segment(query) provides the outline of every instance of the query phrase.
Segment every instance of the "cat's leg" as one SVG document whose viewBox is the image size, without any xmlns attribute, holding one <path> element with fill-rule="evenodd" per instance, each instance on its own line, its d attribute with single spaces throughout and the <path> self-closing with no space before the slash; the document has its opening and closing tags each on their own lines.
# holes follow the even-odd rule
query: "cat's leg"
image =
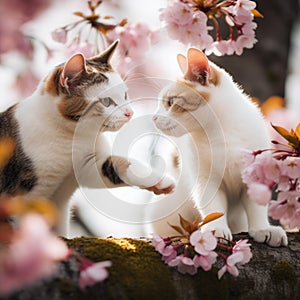
<svg viewBox="0 0 300 300">
<path fill-rule="evenodd" d="M 259 205 L 249 198 L 246 188 L 245 188 L 242 195 L 242 199 L 247 216 L 248 220 L 248 228 L 249 234 L 255 241 L 263 243 L 265 242 L 271 246 L 275 247 L 282 246 L 280 245 L 286 246 L 288 243 L 287 235 L 283 228 L 279 226 L 273 226 L 269 224 L 268 219 L 268 207 Z"/>
<path fill-rule="evenodd" d="M 227 222 L 227 216 L 228 204 L 226 194 L 221 188 L 215 192 L 215 196 L 202 206 L 201 205 L 202 199 L 197 206 L 199 210 L 202 217 L 203 218 L 209 214 L 216 212 L 220 212 L 224 214 L 223 216 L 203 226 L 203 230 L 211 230 L 215 231 L 215 235 L 218 237 L 222 237 L 229 240 L 232 240 L 232 234 Z"/>
<path fill-rule="evenodd" d="M 52 200 L 55 204 L 59 213 L 59 219 L 58 223 L 55 228 L 56 233 L 60 236 L 68 237 L 69 230 L 70 216 L 70 206 L 69 201 L 71 197 L 75 191 L 77 187 L 77 183 L 73 172 L 68 176 L 67 176 L 59 187 L 51 198 L 52 198 Z"/>
<path fill-rule="evenodd" d="M 156 194 L 168 193 L 172 192 L 175 187 L 174 179 L 171 176 L 162 174 L 154 170 L 149 166 L 139 161 L 118 156 L 111 156 L 98 158 L 95 156 L 91 156 L 90 158 L 86 159 L 80 170 L 75 170 L 77 180 L 79 185 L 91 188 L 112 188 L 126 186 L 136 186 L 153 192 Z"/>
</svg>

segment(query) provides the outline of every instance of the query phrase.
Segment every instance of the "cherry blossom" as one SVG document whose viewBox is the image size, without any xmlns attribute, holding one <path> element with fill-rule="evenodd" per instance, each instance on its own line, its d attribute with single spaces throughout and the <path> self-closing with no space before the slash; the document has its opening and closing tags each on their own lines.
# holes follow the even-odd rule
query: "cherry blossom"
<svg viewBox="0 0 300 300">
<path fill-rule="evenodd" d="M 242 171 L 242 178 L 248 188 L 248 194 L 252 200 L 261 205 L 265 205 L 269 204 L 269 214 L 273 219 L 280 220 L 281 224 L 293 228 L 300 228 L 299 212 L 300 206 L 300 124 L 297 125 L 295 130 L 292 129 L 289 131 L 279 126 L 272 125 L 273 129 L 280 135 L 283 141 L 288 141 L 287 146 L 283 142 L 271 141 L 277 146 L 273 149 L 265 149 L 252 152 L 246 151 L 242 152 L 244 167 Z"/>
<path fill-rule="evenodd" d="M 95 263 L 85 258 L 81 258 L 81 263 L 79 279 L 79 285 L 81 289 L 84 289 L 85 287 L 93 285 L 98 282 L 101 282 L 107 278 L 109 274 L 108 275 L 107 267 L 111 267 L 112 263 L 111 261 L 103 261 Z"/>
<path fill-rule="evenodd" d="M 69 254 L 69 250 L 64 242 L 54 235 L 50 230 L 46 222 L 41 216 L 34 214 L 28 214 L 21 219 L 20 230 L 15 234 L 11 243 L 7 251 L 0 253 L 0 293 L 4 294 L 13 291 L 44 277 L 48 277 L 54 274 L 57 270 L 57 266 L 55 262 L 66 258 Z"/>
<path fill-rule="evenodd" d="M 252 257 L 252 253 L 250 248 L 251 244 L 248 243 L 248 240 L 240 240 L 234 243 L 236 244 L 233 247 L 232 251 L 233 253 L 237 253 L 238 252 L 243 254 L 243 258 L 240 262 L 240 264 L 245 264 L 249 262 Z"/>
<path fill-rule="evenodd" d="M 253 200 L 257 203 L 261 205 L 267 205 L 271 199 L 272 195 L 272 193 L 270 189 L 267 185 L 260 183 L 253 183 L 248 186 L 248 193 L 251 199 Z"/>
<path fill-rule="evenodd" d="M 203 270 L 208 271 L 212 268 L 212 265 L 216 262 L 218 254 L 216 252 L 212 251 L 207 255 L 196 255 L 193 259 L 193 261 L 196 268 L 201 267 Z"/>
<path fill-rule="evenodd" d="M 231 55 L 234 53 L 238 55 L 242 54 L 244 48 L 252 48 L 257 41 L 255 37 L 255 31 L 257 24 L 253 22 L 256 3 L 248 0 L 206 1 L 201 2 L 192 0 L 176 0 L 174 1 L 169 1 L 167 7 L 161 10 L 160 19 L 165 24 L 167 32 L 172 39 L 176 39 L 184 44 L 190 44 L 206 50 L 207 55 L 213 53 L 216 55 Z M 228 26 L 228 34 L 221 33 L 221 26 Z M 213 37 L 211 33 L 214 28 L 215 36 Z M 225 22 L 219 22 L 222 18 Z"/>
<path fill-rule="evenodd" d="M 217 240 L 215 236 L 209 231 L 202 232 L 198 230 L 192 233 L 190 237 L 190 242 L 194 247 L 196 252 L 200 254 L 201 255 L 207 256 L 208 255 L 216 248 L 217 244 Z"/>
<path fill-rule="evenodd" d="M 191 222 L 179 215 L 180 221 L 180 226 L 168 224 L 175 230 L 182 235 L 179 236 L 163 238 L 153 233 L 152 244 L 155 248 L 162 256 L 162 260 L 171 267 L 176 267 L 179 273 L 193 275 L 197 273 L 199 266 L 205 271 L 211 270 L 213 264 L 220 258 L 226 262 L 224 266 L 219 272 L 219 279 L 227 270 L 237 277 L 238 271 L 235 264 L 239 264 L 241 265 L 249 262 L 252 256 L 250 245 L 247 240 L 240 240 L 236 242 L 230 241 L 226 239 L 216 237 L 212 232 L 208 231 L 201 232 L 200 229 L 203 225 L 213 221 L 222 216 L 223 214 L 216 212 L 208 215 L 199 223 L 200 219 L 199 217 Z"/>
<path fill-rule="evenodd" d="M 220 279 L 224 274 L 227 271 L 234 276 L 238 276 L 239 272 L 236 266 L 236 264 L 241 263 L 239 262 L 243 261 L 244 256 L 243 255 L 241 252 L 236 252 L 227 257 L 226 262 L 226 263 L 218 272 L 218 278 Z"/>
<path fill-rule="evenodd" d="M 183 255 L 179 255 L 168 263 L 168 265 L 172 267 L 177 266 L 178 271 L 183 274 L 189 273 L 187 274 L 193 275 L 197 273 L 197 268 L 195 265 L 194 261 L 190 258 Z"/>
</svg>

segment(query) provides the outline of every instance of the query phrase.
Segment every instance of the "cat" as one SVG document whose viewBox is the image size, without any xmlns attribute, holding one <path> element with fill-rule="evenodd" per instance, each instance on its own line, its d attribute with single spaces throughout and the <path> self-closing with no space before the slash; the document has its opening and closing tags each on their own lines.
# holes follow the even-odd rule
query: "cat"
<svg viewBox="0 0 300 300">
<path fill-rule="evenodd" d="M 21 193 L 28 200 L 41 196 L 51 199 L 56 205 L 61 215 L 60 221 L 56 229 L 58 234 L 66 237 L 68 229 L 68 200 L 79 185 L 93 188 L 116 187 L 132 185 L 147 189 L 157 194 L 164 193 L 170 193 L 174 187 L 174 182 L 171 177 L 163 176 L 154 170 L 149 170 L 149 166 L 135 160 L 129 160 L 123 157 L 112 156 L 105 135 L 105 131 L 117 131 L 132 118 L 133 112 L 127 100 L 127 86 L 118 73 L 113 70 L 110 60 L 118 44 L 118 39 L 100 54 L 87 60 L 81 53 L 74 54 L 67 62 L 56 67 L 46 78 L 42 80 L 33 94 L 26 99 L 0 113 L 0 139 L 5 137 L 13 140 L 16 145 L 12 156 L 5 166 L 0 171 L 0 194 L 16 195 Z"/>
<path fill-rule="evenodd" d="M 279 226 L 270 226 L 268 219 L 267 206 L 260 206 L 250 199 L 245 185 L 242 181 L 241 172 L 243 164 L 242 153 L 243 149 L 255 150 L 269 148 L 270 144 L 264 120 L 262 115 L 257 107 L 235 82 L 227 72 L 210 61 L 203 52 L 195 48 L 190 48 L 186 56 L 178 54 L 177 58 L 183 77 L 169 84 L 162 89 L 159 96 L 159 106 L 153 118 L 154 125 L 164 134 L 178 138 L 189 135 L 191 139 L 185 143 L 181 149 L 185 151 L 192 146 L 196 148 L 189 160 L 190 173 L 197 182 L 189 188 L 194 190 L 193 197 L 196 207 L 203 217 L 213 212 L 223 212 L 224 216 L 206 225 L 206 229 L 215 230 L 216 235 L 231 240 L 234 233 L 247 231 L 256 242 L 265 242 L 272 246 L 288 245 L 286 232 Z"/>
</svg>

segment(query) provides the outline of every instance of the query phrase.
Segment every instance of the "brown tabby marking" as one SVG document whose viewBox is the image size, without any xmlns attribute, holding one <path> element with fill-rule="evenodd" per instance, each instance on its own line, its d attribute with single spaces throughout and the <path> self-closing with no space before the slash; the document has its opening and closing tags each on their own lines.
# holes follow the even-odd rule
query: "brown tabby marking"
<svg viewBox="0 0 300 300">
<path fill-rule="evenodd" d="M 130 164 L 127 159 L 120 157 L 116 157 L 112 156 L 109 158 L 103 163 L 102 168 L 102 174 L 109 179 L 112 183 L 117 184 L 123 183 L 122 179 L 119 177 L 119 173 L 121 175 L 125 173 L 128 168 Z"/>
<path fill-rule="evenodd" d="M 46 78 L 45 83 L 44 91 L 53 96 L 57 96 L 61 95 L 61 101 L 58 106 L 59 111 L 66 119 L 74 121 L 78 121 L 82 114 L 88 106 L 89 102 L 85 100 L 83 92 L 90 86 L 108 81 L 108 78 L 102 73 L 112 71 L 111 66 L 107 64 L 103 64 L 99 65 L 99 63 L 93 60 L 86 60 L 86 67 L 84 71 L 82 71 L 78 77 L 73 79 L 70 89 L 67 90 L 65 87 L 61 86 L 60 79 L 63 69 L 64 65 L 58 66 L 54 72 Z"/>
<path fill-rule="evenodd" d="M 14 194 L 22 192 L 29 191 L 35 186 L 37 182 L 37 178 L 35 172 L 33 164 L 29 157 L 24 153 L 22 145 L 20 141 L 18 124 L 16 120 L 14 114 L 15 114 L 16 104 L 5 111 L 0 113 L 0 138 L 8 137 L 14 141 L 15 141 L 15 148 L 11 157 L 4 167 L 0 173 L 0 194 L 4 193 L 9 194 Z"/>
</svg>

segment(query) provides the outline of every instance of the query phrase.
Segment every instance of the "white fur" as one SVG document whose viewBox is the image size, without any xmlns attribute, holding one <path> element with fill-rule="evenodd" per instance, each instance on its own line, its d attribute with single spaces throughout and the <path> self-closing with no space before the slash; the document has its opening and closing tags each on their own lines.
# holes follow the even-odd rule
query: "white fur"
<svg viewBox="0 0 300 300">
<path fill-rule="evenodd" d="M 26 99 L 17 105 L 15 116 L 19 125 L 21 142 L 25 153 L 32 161 L 38 180 L 36 185 L 27 196 L 28 198 L 43 196 L 53 200 L 61 214 L 61 220 L 57 230 L 60 235 L 67 235 L 68 227 L 68 216 L 69 210 L 68 201 L 78 186 L 82 185 L 93 188 L 117 187 L 101 173 L 102 165 L 112 153 L 103 131 L 114 131 L 120 129 L 129 119 L 124 113 L 133 111 L 123 97 L 128 88 L 118 74 L 112 72 L 107 74 L 109 79 L 108 84 L 104 83 L 88 88 L 84 97 L 91 102 L 103 97 L 111 97 L 118 105 L 105 108 L 105 114 L 100 114 L 93 108 L 77 122 L 67 120 L 58 112 L 59 97 L 52 96 L 44 91 L 44 83 L 42 82 L 32 96 Z M 148 185 L 135 178 L 129 168 L 127 173 L 123 175 L 122 180 L 128 184 L 143 187 L 148 187 L 156 184 L 156 189 L 164 189 L 173 184 L 169 177 L 163 178 L 154 172 L 154 180 Z M 135 168 L 143 169 L 145 165 L 134 161 Z"/>
<path fill-rule="evenodd" d="M 207 103 L 202 103 L 194 112 L 174 113 L 165 109 L 161 101 L 160 106 L 154 119 L 156 126 L 166 134 L 178 137 L 189 133 L 198 150 L 198 162 L 195 156 L 190 157 L 190 169 L 197 178 L 197 191 L 194 196 L 194 201 L 200 213 L 204 216 L 212 212 L 223 212 L 225 216 L 208 224 L 207 228 L 216 230 L 216 235 L 231 239 L 233 232 L 249 231 L 250 235 L 259 242 L 267 242 L 272 246 L 287 245 L 287 236 L 282 228 L 268 225 L 267 207 L 257 205 L 250 199 L 241 178 L 242 163 L 241 156 L 242 149 L 250 149 L 254 150 L 269 148 L 269 139 L 263 118 L 258 109 L 233 81 L 230 75 L 212 63 L 209 64 L 219 73 L 220 80 L 218 85 L 210 84 L 206 86 L 197 85 L 197 90 L 211 94 Z M 178 82 L 171 84 L 162 91 L 162 95 L 176 89 Z M 195 173 L 194 166 L 198 163 L 198 173 Z M 189 146 L 185 143 L 183 147 Z"/>
</svg>

